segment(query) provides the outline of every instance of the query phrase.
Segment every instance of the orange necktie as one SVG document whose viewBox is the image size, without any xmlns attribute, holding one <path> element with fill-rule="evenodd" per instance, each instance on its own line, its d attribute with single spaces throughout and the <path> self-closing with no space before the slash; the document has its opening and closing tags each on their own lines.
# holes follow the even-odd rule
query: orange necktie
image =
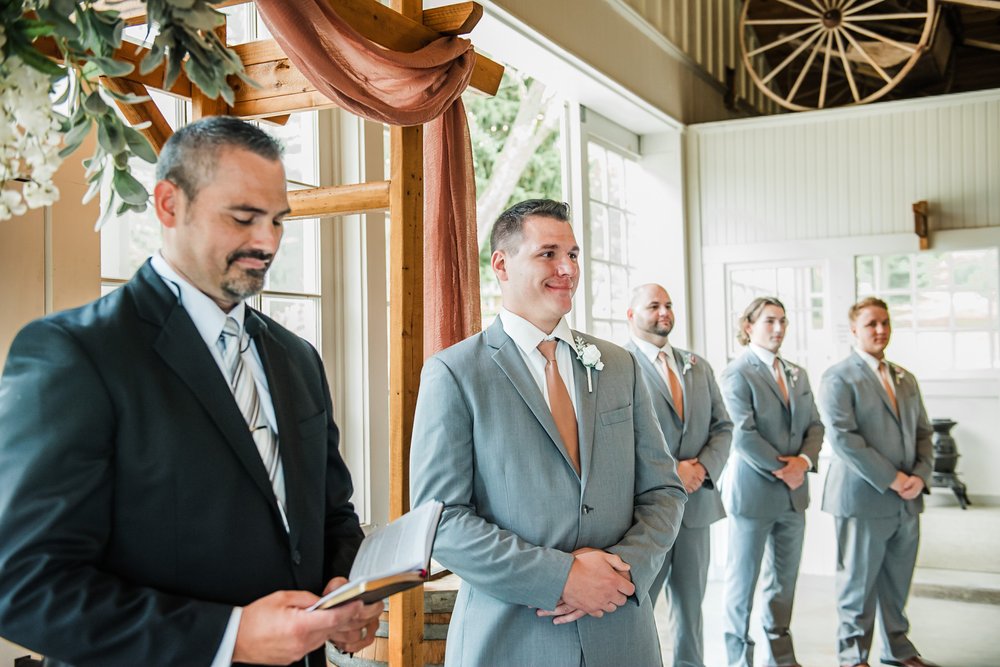
<svg viewBox="0 0 1000 667">
<path fill-rule="evenodd" d="M 666 380 L 675 409 L 682 423 L 684 419 L 683 390 L 675 372 L 671 368 L 667 360 L 666 352 L 660 351 L 656 357 L 661 366 L 663 375 Z"/>
<path fill-rule="evenodd" d="M 558 369 L 556 358 L 556 348 L 558 341 L 553 339 L 540 342 L 537 347 L 546 360 L 545 373 L 550 409 L 558 431 L 571 461 L 578 475 L 581 471 L 576 414 L 569 394 Z"/>
<path fill-rule="evenodd" d="M 879 374 L 884 388 L 889 398 L 894 410 L 898 417 L 898 406 L 896 396 L 889 375 L 887 364 L 883 359 L 879 364 Z"/>
<path fill-rule="evenodd" d="M 786 405 L 789 403 L 789 395 L 784 378 L 784 374 L 779 360 L 776 356 L 773 363 L 773 366 L 776 376 L 777 383 Z"/>
</svg>

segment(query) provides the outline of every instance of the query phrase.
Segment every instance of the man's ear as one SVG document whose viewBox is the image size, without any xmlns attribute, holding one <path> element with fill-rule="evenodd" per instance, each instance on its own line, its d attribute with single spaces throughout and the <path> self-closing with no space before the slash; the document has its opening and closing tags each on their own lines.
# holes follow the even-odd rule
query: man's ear
<svg viewBox="0 0 1000 667">
<path fill-rule="evenodd" d="M 626 315 L 627 321 L 631 322 L 633 318 L 634 314 L 633 308 L 629 307 L 626 312 Z"/>
<path fill-rule="evenodd" d="M 181 198 L 184 194 L 177 185 L 167 180 L 159 180 L 154 187 L 154 204 L 156 216 L 165 228 L 174 228 L 179 223 L 178 208 L 182 205 Z"/>
<path fill-rule="evenodd" d="M 506 269 L 506 257 L 504 251 L 500 250 L 495 250 L 491 256 L 491 266 L 495 273 L 499 281 L 504 281 L 508 280 L 508 277 Z"/>
</svg>

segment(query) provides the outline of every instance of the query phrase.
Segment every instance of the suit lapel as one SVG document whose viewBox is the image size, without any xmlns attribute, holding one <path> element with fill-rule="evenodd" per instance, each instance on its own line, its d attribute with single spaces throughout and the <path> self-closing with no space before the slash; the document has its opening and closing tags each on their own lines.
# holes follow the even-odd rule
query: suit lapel
<svg viewBox="0 0 1000 667">
<path fill-rule="evenodd" d="M 872 369 L 861 357 L 855 354 L 855 362 L 872 390 L 879 396 L 884 407 L 897 422 L 900 423 L 900 416 L 893 407 L 888 395 L 877 372 Z M 902 409 L 897 391 L 897 405 Z"/>
<path fill-rule="evenodd" d="M 297 549 L 301 531 L 301 525 L 306 505 L 302 493 L 305 487 L 301 445 L 292 401 L 291 370 L 288 365 L 288 356 L 282 353 L 283 347 L 267 330 L 266 325 L 256 312 L 247 308 L 246 319 L 255 319 L 261 332 L 253 338 L 264 369 L 277 424 L 279 453 L 282 462 L 285 485 L 286 508 L 290 543 L 293 549 Z"/>
<path fill-rule="evenodd" d="M 245 419 L 232 397 L 232 393 L 221 372 L 217 371 L 217 362 L 206 347 L 193 322 L 172 291 L 166 286 L 147 261 L 126 287 L 131 291 L 139 317 L 159 327 L 160 331 L 153 342 L 153 347 L 167 365 L 182 381 L 201 404 L 255 484 L 273 505 L 276 518 L 280 522 L 275 498 L 262 461 L 247 427 Z"/>
<path fill-rule="evenodd" d="M 508 378 L 517 392 L 558 449 L 569 467 L 575 472 L 574 467 L 566 451 L 550 410 L 541 392 L 527 367 L 515 342 L 506 334 L 498 317 L 487 331 L 487 343 L 496 350 L 492 358 Z"/>
<path fill-rule="evenodd" d="M 754 368 L 764 383 L 771 389 L 781 406 L 787 411 L 788 408 L 770 368 L 769 369 L 753 350 L 748 349 L 745 353 L 749 362 Z"/>
<path fill-rule="evenodd" d="M 585 489 L 589 476 L 590 462 L 592 461 L 596 423 L 596 400 L 601 372 L 591 370 L 591 383 L 592 391 L 588 388 L 587 377 L 587 368 L 574 355 L 573 372 L 576 395 L 576 407 L 578 426 L 578 436 L 582 481 L 582 485 Z M 580 335 L 574 331 L 574 337 Z"/>
</svg>

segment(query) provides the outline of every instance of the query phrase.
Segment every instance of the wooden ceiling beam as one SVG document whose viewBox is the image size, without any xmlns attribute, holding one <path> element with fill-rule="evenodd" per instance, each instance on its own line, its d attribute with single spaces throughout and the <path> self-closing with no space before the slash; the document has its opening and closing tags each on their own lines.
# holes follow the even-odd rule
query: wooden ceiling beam
<svg viewBox="0 0 1000 667">
<path fill-rule="evenodd" d="M 475 2 L 463 2 L 422 11 L 422 23 L 427 27 L 443 35 L 462 35 L 470 33 L 482 18 L 483 14 L 483 6 Z"/>
<path fill-rule="evenodd" d="M 390 184 L 387 180 L 363 183 L 331 186 L 300 190 L 289 190 L 288 195 L 291 212 L 285 219 L 322 217 L 385 210 L 389 209 L 390 193 Z"/>
<path fill-rule="evenodd" d="M 131 104 L 115 101 L 128 123 L 133 126 L 149 121 L 149 126 L 138 130 L 147 138 L 158 155 L 167 140 L 174 132 L 153 100 L 140 103 Z M 142 84 L 120 78 L 108 78 L 104 77 L 103 82 L 108 89 L 121 94 L 131 94 L 141 96 L 148 96 L 148 89 Z"/>
</svg>

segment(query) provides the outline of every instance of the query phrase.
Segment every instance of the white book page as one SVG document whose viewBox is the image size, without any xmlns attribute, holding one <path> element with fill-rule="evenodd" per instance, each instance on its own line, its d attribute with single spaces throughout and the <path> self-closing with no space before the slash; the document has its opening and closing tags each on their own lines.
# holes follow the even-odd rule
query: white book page
<svg viewBox="0 0 1000 667">
<path fill-rule="evenodd" d="M 370 534 L 362 543 L 351 570 L 349 580 L 355 582 L 380 578 L 409 571 L 418 571 L 428 568 L 433 540 L 442 505 L 438 502 L 430 501 L 412 510 L 405 515 Z"/>
</svg>

